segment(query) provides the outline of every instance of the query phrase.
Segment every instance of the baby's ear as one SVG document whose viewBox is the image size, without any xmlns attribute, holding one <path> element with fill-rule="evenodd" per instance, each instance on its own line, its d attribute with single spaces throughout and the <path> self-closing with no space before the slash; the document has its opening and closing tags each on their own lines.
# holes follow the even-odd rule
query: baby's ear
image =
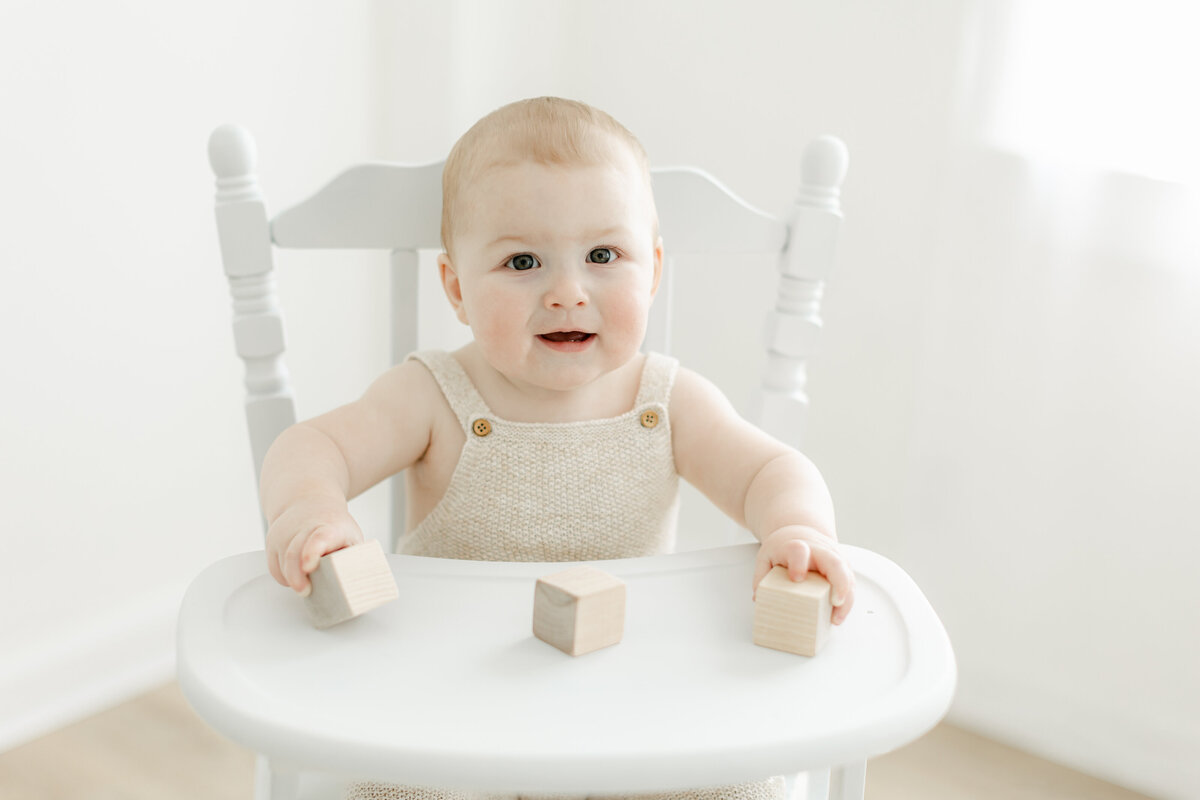
<svg viewBox="0 0 1200 800">
<path fill-rule="evenodd" d="M 662 237 L 658 236 L 655 242 L 653 256 L 653 278 L 651 290 L 651 297 L 655 296 L 661 280 L 664 260 L 664 250 Z"/>
<path fill-rule="evenodd" d="M 455 312 L 458 319 L 464 324 L 469 324 L 464 307 L 460 281 L 458 275 L 448 254 L 443 252 L 437 256 L 437 263 L 442 284 L 445 293 Z"/>
</svg>

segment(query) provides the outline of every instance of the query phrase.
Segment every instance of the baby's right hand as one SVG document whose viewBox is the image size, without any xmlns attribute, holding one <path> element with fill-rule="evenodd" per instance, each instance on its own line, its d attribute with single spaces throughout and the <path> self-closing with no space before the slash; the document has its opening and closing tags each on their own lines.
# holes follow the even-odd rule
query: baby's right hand
<svg viewBox="0 0 1200 800">
<path fill-rule="evenodd" d="M 311 591 L 310 573 L 315 570 L 321 557 L 334 551 L 365 541 L 361 529 L 349 513 L 345 502 L 321 498 L 296 503 L 283 512 L 269 527 L 266 543 L 267 562 L 270 573 L 277 582 L 294 590 L 302 596 L 307 596 Z"/>
</svg>

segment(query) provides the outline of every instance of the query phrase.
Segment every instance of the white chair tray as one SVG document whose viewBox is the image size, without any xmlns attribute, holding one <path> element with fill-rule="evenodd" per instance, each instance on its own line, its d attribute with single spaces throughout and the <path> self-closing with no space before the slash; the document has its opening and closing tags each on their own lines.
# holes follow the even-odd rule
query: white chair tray
<svg viewBox="0 0 1200 800">
<path fill-rule="evenodd" d="M 861 548 L 842 546 L 858 578 L 855 610 L 814 659 L 753 645 L 751 589 L 756 543 L 701 551 L 590 563 L 628 581 L 627 623 L 621 644 L 573 658 L 532 636 L 531 623 L 535 580 L 570 564 L 471 562 L 389 554 L 401 599 L 328 630 L 313 629 L 298 598 L 268 577 L 262 551 L 233 556 L 208 567 L 189 588 L 181 610 L 178 637 L 180 684 L 196 711 L 220 733 L 269 757 L 277 765 L 413 785 L 536 792 L 624 792 L 724 784 L 856 762 L 906 744 L 933 727 L 948 709 L 955 683 L 955 661 L 943 626 L 914 582 L 893 561 Z"/>
</svg>

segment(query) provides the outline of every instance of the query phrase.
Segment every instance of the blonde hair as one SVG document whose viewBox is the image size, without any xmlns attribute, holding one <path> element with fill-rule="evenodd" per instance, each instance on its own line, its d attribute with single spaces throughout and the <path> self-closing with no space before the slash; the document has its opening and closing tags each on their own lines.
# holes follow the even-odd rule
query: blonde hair
<svg viewBox="0 0 1200 800">
<path fill-rule="evenodd" d="M 581 102 L 555 97 L 540 97 L 518 101 L 501 107 L 476 122 L 454 145 L 445 163 L 442 178 L 443 193 L 441 235 L 443 248 L 449 253 L 455 220 L 461 210 L 459 197 L 462 190 L 489 168 L 531 161 L 542 164 L 577 165 L 608 164 L 619 159 L 620 145 L 624 145 L 643 173 L 650 200 L 653 229 L 657 237 L 657 217 L 650 188 L 649 162 L 645 150 L 635 136 L 609 114 Z"/>
</svg>

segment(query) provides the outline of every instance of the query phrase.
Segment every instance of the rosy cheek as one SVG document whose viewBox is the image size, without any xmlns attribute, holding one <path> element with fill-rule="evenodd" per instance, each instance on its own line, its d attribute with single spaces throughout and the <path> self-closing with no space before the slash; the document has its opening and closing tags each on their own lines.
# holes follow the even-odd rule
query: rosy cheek
<svg viewBox="0 0 1200 800">
<path fill-rule="evenodd" d="M 650 305 L 648 292 L 644 298 L 639 295 L 625 294 L 618 303 L 613 306 L 613 316 L 619 318 L 624 325 L 631 327 L 641 327 L 645 326 Z"/>
<path fill-rule="evenodd" d="M 501 297 L 497 296 L 490 299 L 486 307 L 487 312 L 478 317 L 472 327 L 476 339 L 497 356 L 512 355 L 521 348 L 526 335 L 526 327 L 511 302 Z"/>
<path fill-rule="evenodd" d="M 477 337 L 483 337 L 489 340 L 496 340 L 503 337 L 504 327 L 502 318 L 493 312 L 476 316 L 476 323 L 473 327 Z"/>
</svg>

